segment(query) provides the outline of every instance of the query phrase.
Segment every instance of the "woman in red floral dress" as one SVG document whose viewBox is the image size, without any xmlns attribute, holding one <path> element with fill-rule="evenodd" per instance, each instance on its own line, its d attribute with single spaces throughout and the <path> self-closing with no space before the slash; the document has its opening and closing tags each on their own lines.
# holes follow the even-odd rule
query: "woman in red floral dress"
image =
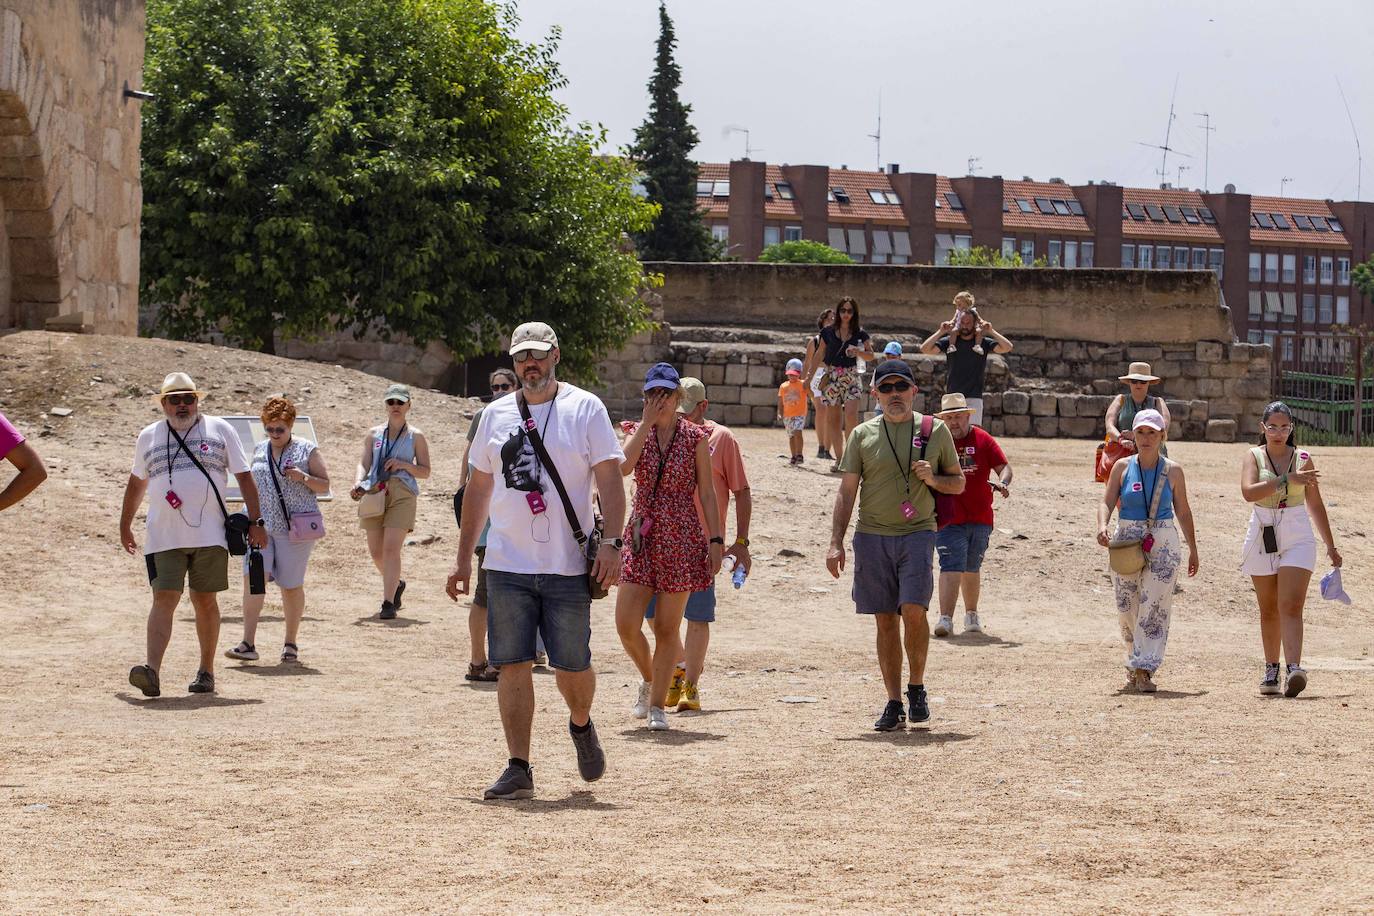
<svg viewBox="0 0 1374 916">
<path fill-rule="evenodd" d="M 622 643 L 643 678 L 633 715 L 647 719 L 650 730 L 668 729 L 664 706 L 673 670 L 681 651 L 679 630 L 689 593 L 706 589 L 722 565 L 723 541 L 714 492 L 706 429 L 685 420 L 676 410 L 680 400 L 678 372 L 668 363 L 658 363 L 648 371 L 644 388 L 645 402 L 642 421 L 622 424 L 626 437 L 622 473 L 636 475 L 632 511 L 624 534 L 623 563 L 616 605 L 616 624 Z M 643 630 L 644 614 L 651 599 L 656 599 L 656 611 L 652 621 L 655 643 L 652 653 Z M 708 542 L 702 533 L 694 497 L 699 492 L 711 537 Z"/>
</svg>

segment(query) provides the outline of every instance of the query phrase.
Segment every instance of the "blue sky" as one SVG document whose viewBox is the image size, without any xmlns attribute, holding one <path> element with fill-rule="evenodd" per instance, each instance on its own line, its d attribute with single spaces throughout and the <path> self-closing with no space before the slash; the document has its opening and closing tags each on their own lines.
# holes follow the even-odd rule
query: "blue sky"
<svg viewBox="0 0 1374 916">
<path fill-rule="evenodd" d="M 726 127 L 747 127 L 756 160 L 873 168 L 879 99 L 882 95 L 882 160 L 909 170 L 964 175 L 973 156 L 976 174 L 1156 185 L 1161 153 L 1139 143 L 1163 143 L 1171 93 L 1179 81 L 1170 145 L 1192 157 L 1169 156 L 1168 178 L 1194 188 L 1204 182 L 1204 110 L 1212 116 L 1208 185 L 1216 191 L 1229 181 L 1249 193 L 1342 199 L 1356 198 L 1356 150 L 1338 79 L 1366 148 L 1361 198 L 1374 198 L 1374 7 L 1346 0 L 1220 2 L 1215 0 L 1150 0 L 1098 2 L 980 0 L 946 4 L 900 0 L 787 0 L 670 0 L 686 99 L 702 139 L 695 158 L 719 162 L 744 156 L 745 136 Z M 605 125 L 611 151 L 627 143 L 645 114 L 658 25 L 656 0 L 518 0 L 520 38 L 542 42 L 555 24 L 563 30 L 557 57 L 570 84 L 560 94 L 573 119 Z"/>
</svg>

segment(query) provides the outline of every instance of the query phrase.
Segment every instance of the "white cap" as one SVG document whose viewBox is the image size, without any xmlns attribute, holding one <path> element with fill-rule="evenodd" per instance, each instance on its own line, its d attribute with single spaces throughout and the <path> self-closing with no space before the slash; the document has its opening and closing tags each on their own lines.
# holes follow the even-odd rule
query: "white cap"
<svg viewBox="0 0 1374 916">
<path fill-rule="evenodd" d="M 1133 430 L 1147 427 L 1163 432 L 1166 428 L 1166 424 L 1163 417 L 1158 410 L 1150 409 L 1146 409 L 1140 411 L 1135 414 L 1132 426 Z"/>
</svg>

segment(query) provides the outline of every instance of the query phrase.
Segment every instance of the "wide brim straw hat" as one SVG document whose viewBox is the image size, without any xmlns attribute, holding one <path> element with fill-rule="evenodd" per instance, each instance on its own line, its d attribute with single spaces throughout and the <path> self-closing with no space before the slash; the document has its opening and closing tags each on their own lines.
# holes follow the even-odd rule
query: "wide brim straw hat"
<svg viewBox="0 0 1374 916">
<path fill-rule="evenodd" d="M 968 406 L 965 396 L 960 393 L 948 393 L 941 398 L 941 409 L 934 414 L 939 417 L 961 413 L 975 413 L 976 409 Z"/>
<path fill-rule="evenodd" d="M 1129 364 L 1129 370 L 1127 374 L 1117 378 L 1121 381 L 1139 381 L 1151 383 L 1155 383 L 1161 381 L 1160 377 L 1156 376 L 1151 373 L 1151 367 L 1149 363 L 1145 362 L 1133 362 Z"/>
<path fill-rule="evenodd" d="M 153 397 L 153 403 L 161 407 L 162 399 L 171 394 L 195 394 L 199 400 L 203 400 L 208 393 L 197 388 L 196 384 L 188 374 L 183 372 L 175 372 L 166 376 L 161 386 L 159 393 Z"/>
</svg>

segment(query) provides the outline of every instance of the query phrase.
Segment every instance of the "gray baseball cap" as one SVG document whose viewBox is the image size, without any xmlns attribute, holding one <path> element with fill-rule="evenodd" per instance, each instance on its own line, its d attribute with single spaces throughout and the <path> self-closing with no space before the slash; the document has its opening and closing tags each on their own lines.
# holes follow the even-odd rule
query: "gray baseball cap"
<svg viewBox="0 0 1374 916">
<path fill-rule="evenodd" d="M 527 322 L 517 327 L 512 334 L 511 343 L 508 353 L 513 356 L 519 353 L 531 350 L 546 352 L 558 346 L 558 341 L 554 330 L 547 324 L 540 322 Z"/>
</svg>

